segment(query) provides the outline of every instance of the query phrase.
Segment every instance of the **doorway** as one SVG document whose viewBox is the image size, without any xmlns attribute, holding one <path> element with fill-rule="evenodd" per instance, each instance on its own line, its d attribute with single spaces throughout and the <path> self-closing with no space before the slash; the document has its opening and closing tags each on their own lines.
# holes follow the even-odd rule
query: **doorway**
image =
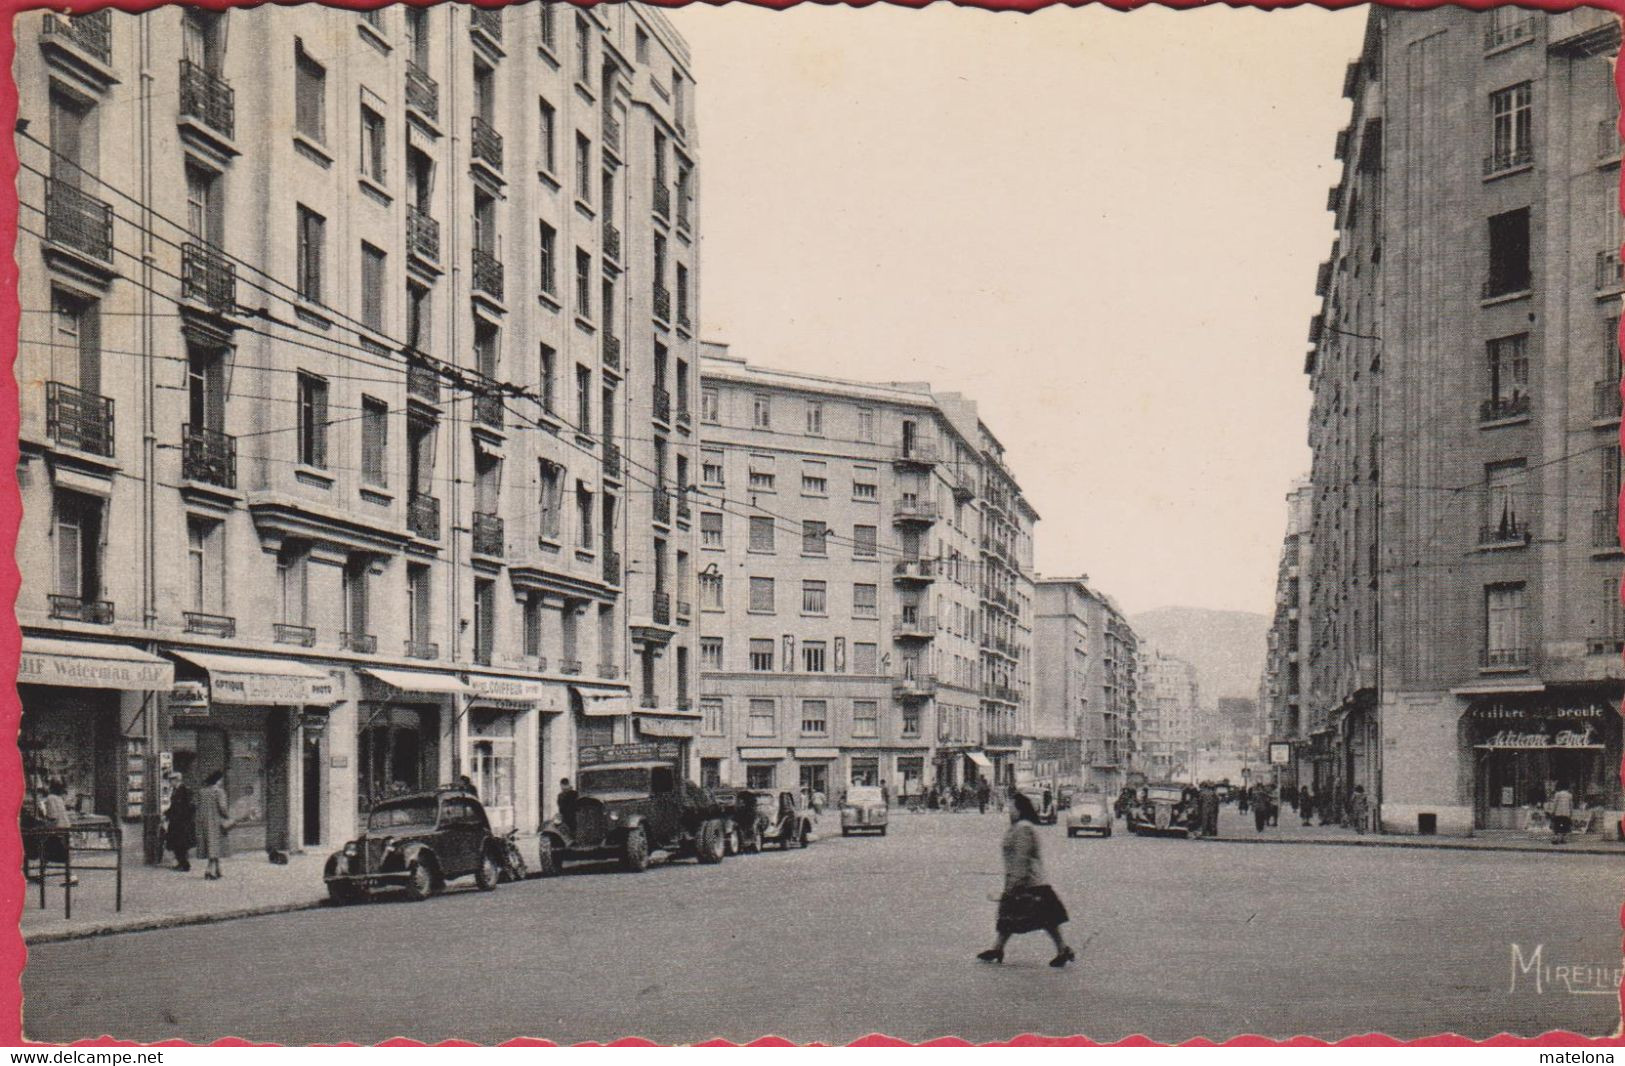
<svg viewBox="0 0 1625 1066">
<path fill-rule="evenodd" d="M 307 731 L 304 736 L 302 758 L 302 842 L 305 847 L 322 844 L 323 840 L 322 823 L 322 799 L 323 791 L 321 735 Z"/>
</svg>

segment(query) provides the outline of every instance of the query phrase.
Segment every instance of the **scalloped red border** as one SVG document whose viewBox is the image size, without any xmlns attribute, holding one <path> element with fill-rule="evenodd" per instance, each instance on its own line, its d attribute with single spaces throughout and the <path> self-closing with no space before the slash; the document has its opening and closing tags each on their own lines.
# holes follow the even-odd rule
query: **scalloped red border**
<svg viewBox="0 0 1625 1066">
<path fill-rule="evenodd" d="M 877 1033 L 850 1042 L 851 1047 L 1530 1047 L 1625 1047 L 1625 1035 L 1597 1038 L 1556 1030 L 1531 1038 L 1502 1035 L 1479 1041 L 1448 1033 L 1409 1041 L 1374 1033 L 1332 1041 L 1302 1036 L 1280 1041 L 1248 1034 L 1223 1041 L 1196 1039 L 1169 1046 L 1138 1035 L 1106 1044 L 1081 1036 L 1059 1037 L 1023 1034 L 1009 1041 L 980 1044 L 949 1036 L 916 1044 Z M 11 979 L 0 981 L 0 1042 L 10 1046 L 56 1046 L 27 1044 L 22 1038 L 20 977 L 28 956 L 19 925 L 26 885 L 21 876 L 21 841 L 15 830 L 23 796 L 21 758 L 14 743 L 0 743 L 0 868 L 10 874 L 0 877 L 0 966 Z M 15 477 L 18 454 L 18 396 L 16 380 L 9 371 L 0 375 L 0 545 L 0 604 L 14 605 L 20 578 L 14 555 L 20 512 L 20 496 Z M 0 137 L 0 337 L 17 337 L 19 320 L 18 273 L 14 252 L 17 235 L 17 156 L 13 139 Z M 15 0 L 0 0 L 0 78 L 0 129 L 13 127 L 17 116 L 16 89 L 9 76 L 15 56 L 14 20 L 21 11 L 46 9 L 79 12 L 111 7 L 134 14 L 163 5 L 163 0 L 135 0 L 110 4 L 77 1 L 48 5 Z M 1059 5 L 1084 7 L 1084 0 L 939 0 L 956 6 L 1022 13 Z M 170 1040 L 149 1045 L 107 1036 L 74 1042 L 74 1047 L 241 1047 L 276 1046 L 227 1037 L 205 1046 Z M 0 613 L 0 672 L 15 676 L 20 650 L 20 632 L 12 609 Z M 20 704 L 13 684 L 0 688 L 0 737 L 14 738 L 20 722 Z M 1625 0 L 1586 4 L 1549 0 L 1526 0 L 1518 6 L 1555 13 L 1587 5 L 1625 15 Z M 1101 6 L 1127 11 L 1153 4 L 1178 9 L 1213 6 L 1206 0 L 1103 0 Z M 697 1042 L 698 1047 L 803 1047 L 780 1037 L 765 1036 L 742 1045 L 720 1040 Z M 1230 6 L 1271 10 L 1301 6 L 1310 0 L 1224 0 Z M 380 1042 L 379 1047 L 481 1047 L 469 1041 L 446 1041 L 434 1044 L 399 1038 Z M 587 1042 L 573 1046 L 662 1047 L 643 1038 L 629 1037 L 607 1043 Z M 777 9 L 826 0 L 728 0 Z M 321 0 L 328 6 L 365 10 L 385 5 L 364 0 Z M 230 0 L 185 0 L 208 9 L 259 6 Z M 1391 0 L 1383 6 L 1422 9 L 1446 5 L 1428 0 Z M 503 1047 L 559 1047 L 552 1041 L 524 1038 L 504 1042 Z M 1364 0 L 1313 0 L 1313 5 L 1334 10 L 1361 5 Z M 682 7 L 693 2 L 720 3 L 724 0 L 641 0 L 659 7 Z M 1461 0 L 1456 6 L 1480 9 L 1502 6 L 1491 0 Z M 900 7 L 925 8 L 934 0 L 883 0 Z M 1616 92 L 1625 89 L 1625 64 L 1616 66 Z M 881 0 L 850 0 L 846 6 L 865 7 Z M 1621 902 L 1620 921 L 1625 930 L 1625 902 Z"/>
</svg>

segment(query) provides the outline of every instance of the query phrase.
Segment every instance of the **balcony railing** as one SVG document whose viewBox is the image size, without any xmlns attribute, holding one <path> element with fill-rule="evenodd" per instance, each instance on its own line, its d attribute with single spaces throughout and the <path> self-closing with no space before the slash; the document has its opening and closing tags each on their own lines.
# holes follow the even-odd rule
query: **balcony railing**
<svg viewBox="0 0 1625 1066">
<path fill-rule="evenodd" d="M 407 242 L 409 252 L 429 262 L 438 263 L 440 259 L 440 228 L 438 222 L 416 207 L 408 205 L 407 210 Z"/>
<path fill-rule="evenodd" d="M 597 667 L 597 676 L 603 679 L 612 680 L 617 679 L 620 675 L 620 670 L 616 663 L 599 663 Z"/>
<path fill-rule="evenodd" d="M 404 643 L 404 654 L 410 658 L 425 660 L 438 659 L 440 654 L 438 643 L 408 639 Z"/>
<path fill-rule="evenodd" d="M 680 426 L 692 426 L 692 416 L 690 410 L 685 406 L 679 405 L 674 414 L 676 424 Z"/>
<path fill-rule="evenodd" d="M 655 624 L 660 625 L 669 625 L 671 621 L 671 598 L 669 593 L 657 590 L 653 593 L 652 612 L 652 617 Z"/>
<path fill-rule="evenodd" d="M 234 134 L 234 91 L 230 85 L 216 74 L 189 60 L 181 59 L 180 66 L 179 112 L 181 116 L 195 118 L 224 137 L 231 138 Z"/>
<path fill-rule="evenodd" d="M 375 654 L 377 650 L 377 640 L 375 635 L 358 632 L 343 631 L 340 635 L 340 643 L 342 647 L 350 651 L 363 654 Z"/>
<path fill-rule="evenodd" d="M 653 288 L 653 312 L 655 317 L 662 321 L 669 321 L 671 314 L 671 293 L 664 287 L 656 282 Z"/>
<path fill-rule="evenodd" d="M 608 440 L 604 440 L 602 449 L 603 471 L 604 476 L 611 478 L 620 478 L 622 473 L 622 454 L 620 446 Z"/>
<path fill-rule="evenodd" d="M 1597 129 L 1597 162 L 1604 163 L 1618 160 L 1621 156 L 1622 143 L 1619 128 L 1619 120 L 1616 116 L 1599 121 Z"/>
<path fill-rule="evenodd" d="M 621 351 L 622 347 L 621 340 L 608 332 L 607 327 L 602 336 L 601 347 L 603 363 L 607 366 L 618 371 L 621 367 Z"/>
<path fill-rule="evenodd" d="M 603 574 L 603 580 L 610 585 L 619 586 L 623 580 L 621 554 L 615 551 L 606 549 L 602 552 Z"/>
<path fill-rule="evenodd" d="M 473 554 L 497 558 L 504 556 L 505 540 L 503 518 L 493 513 L 475 512 L 472 517 Z"/>
<path fill-rule="evenodd" d="M 293 645 L 309 648 L 316 644 L 317 632 L 314 627 L 300 625 L 280 623 L 272 623 L 273 639 L 275 643 Z"/>
<path fill-rule="evenodd" d="M 433 404 L 439 403 L 440 398 L 440 378 L 436 370 L 416 357 L 409 357 L 407 372 L 407 388 L 409 397 Z"/>
<path fill-rule="evenodd" d="M 669 187 L 662 182 L 653 186 L 653 207 L 654 213 L 663 219 L 670 219 L 671 200 Z"/>
<path fill-rule="evenodd" d="M 578 659 L 561 659 L 559 665 L 559 672 L 566 675 L 578 675 L 582 673 L 583 667 L 582 661 Z"/>
<path fill-rule="evenodd" d="M 182 429 L 182 462 L 184 479 L 230 489 L 236 489 L 237 442 L 234 436 L 185 423 Z"/>
<path fill-rule="evenodd" d="M 914 464 L 934 464 L 937 460 L 937 452 L 934 444 L 929 442 L 913 441 L 900 445 L 897 453 L 894 458 L 895 462 Z"/>
<path fill-rule="evenodd" d="M 182 290 L 184 298 L 201 302 L 216 312 L 230 314 L 236 311 L 235 264 L 215 247 L 194 243 L 183 244 L 182 273 Z"/>
<path fill-rule="evenodd" d="M 662 486 L 657 486 L 653 491 L 652 501 L 653 507 L 653 521 L 663 524 L 669 524 L 671 520 L 671 494 Z"/>
<path fill-rule="evenodd" d="M 474 416 L 476 423 L 491 429 L 502 430 L 505 426 L 505 409 L 502 396 L 496 393 L 481 392 L 474 395 Z"/>
<path fill-rule="evenodd" d="M 113 263 L 113 212 L 109 204 L 59 179 L 47 178 L 46 183 L 46 239 L 108 264 Z"/>
<path fill-rule="evenodd" d="M 503 265 L 491 252 L 475 247 L 472 251 L 472 282 L 474 290 L 485 293 L 498 301 L 502 300 L 504 295 L 504 274 Z"/>
<path fill-rule="evenodd" d="M 939 508 L 934 501 L 914 500 L 899 500 L 894 511 L 894 521 L 901 523 L 931 523 L 937 521 L 940 516 Z"/>
<path fill-rule="evenodd" d="M 233 617 L 193 611 L 183 611 L 184 627 L 186 632 L 213 636 L 227 639 L 236 637 L 236 623 Z"/>
<path fill-rule="evenodd" d="M 936 575 L 936 569 L 934 560 L 925 559 L 900 560 L 894 564 L 893 575 L 895 580 L 934 582 Z"/>
<path fill-rule="evenodd" d="M 432 123 L 438 121 L 438 110 L 439 98 L 437 82 L 413 62 L 408 61 L 406 65 L 406 102 L 408 107 L 417 111 Z"/>
<path fill-rule="evenodd" d="M 1597 550 L 1618 551 L 1621 545 L 1618 530 L 1618 513 L 1615 507 L 1607 507 L 1593 512 L 1592 527 L 1592 547 Z"/>
<path fill-rule="evenodd" d="M 75 621 L 93 624 L 110 625 L 115 621 L 114 605 L 111 601 L 87 599 L 75 595 L 48 594 L 49 614 L 52 619 Z"/>
<path fill-rule="evenodd" d="M 895 639 L 934 639 L 939 627 L 938 620 L 934 617 L 900 618 L 894 620 L 893 635 Z"/>
<path fill-rule="evenodd" d="M 642 693 L 639 698 L 639 706 L 643 709 L 655 709 L 659 707 L 659 701 L 657 696 L 652 693 Z"/>
<path fill-rule="evenodd" d="M 1497 25 L 1492 24 L 1486 29 L 1484 45 L 1486 51 L 1494 50 L 1533 36 L 1535 19 L 1532 15 L 1514 22 Z"/>
<path fill-rule="evenodd" d="M 1530 662 L 1529 650 L 1524 648 L 1494 648 L 1481 650 L 1479 662 L 1480 669 L 1491 670 L 1522 669 L 1527 668 Z"/>
<path fill-rule="evenodd" d="M 1511 518 L 1492 525 L 1485 525 L 1480 528 L 1478 542 L 1481 546 L 1528 545 L 1531 535 L 1527 520 Z"/>
<path fill-rule="evenodd" d="M 936 695 L 937 681 L 933 675 L 921 675 L 913 677 L 900 677 L 893 680 L 893 698 L 902 699 L 925 699 Z"/>
<path fill-rule="evenodd" d="M 1594 384 L 1594 401 L 1593 420 L 1599 422 L 1616 421 L 1621 418 L 1622 408 L 1620 386 L 1620 380 L 1602 380 Z"/>
<path fill-rule="evenodd" d="M 680 599 L 676 601 L 676 614 L 679 619 L 687 619 L 692 617 L 692 605 L 690 601 Z"/>
<path fill-rule="evenodd" d="M 685 521 L 692 518 L 692 507 L 689 499 L 686 490 L 680 490 L 675 494 L 676 504 L 676 515 L 679 521 Z"/>
<path fill-rule="evenodd" d="M 54 380 L 46 385 L 46 415 L 48 436 L 58 445 L 109 458 L 114 455 L 114 403 L 112 399 L 89 393 Z"/>
<path fill-rule="evenodd" d="M 676 697 L 675 704 L 676 710 L 683 712 L 687 712 L 692 710 L 693 704 L 692 698 L 685 694 L 680 694 Z"/>
<path fill-rule="evenodd" d="M 1479 421 L 1485 423 L 1512 419 L 1527 416 L 1531 409 L 1531 400 L 1528 394 L 1486 399 L 1480 404 Z"/>
<path fill-rule="evenodd" d="M 621 127 L 618 119 L 611 114 L 607 106 L 602 117 L 602 133 L 604 145 L 611 150 L 619 152 L 621 148 Z"/>
<path fill-rule="evenodd" d="M 1596 261 L 1596 291 L 1603 292 L 1622 287 L 1625 283 L 1625 267 L 1623 269 L 1619 249 L 1597 252 Z"/>
<path fill-rule="evenodd" d="M 620 231 L 607 216 L 602 222 L 602 250 L 605 257 L 617 262 L 621 262 L 622 252 L 622 236 Z"/>
<path fill-rule="evenodd" d="M 477 116 L 471 118 L 471 152 L 473 160 L 485 162 L 495 171 L 500 173 L 503 167 L 503 139 L 489 122 Z"/>
<path fill-rule="evenodd" d="M 657 387 L 653 390 L 653 412 L 655 420 L 662 422 L 670 422 L 672 403 L 670 393 L 665 389 Z"/>
<path fill-rule="evenodd" d="M 441 502 L 437 497 L 424 493 L 413 491 L 408 493 L 407 506 L 407 523 L 409 531 L 415 536 L 427 540 L 438 541 L 441 537 Z"/>
<path fill-rule="evenodd" d="M 1494 151 L 1483 158 L 1482 171 L 1486 177 L 1507 171 L 1531 165 L 1533 161 L 1533 152 L 1532 145 L 1525 144 L 1516 146 L 1505 146 Z"/>
<path fill-rule="evenodd" d="M 1022 745 L 1023 738 L 1019 734 L 1009 733 L 996 733 L 988 733 L 985 740 L 985 746 L 990 748 L 1013 749 L 1019 749 Z"/>
<path fill-rule="evenodd" d="M 95 12 L 73 16 L 46 14 L 43 20 L 42 33 L 45 38 L 65 40 L 103 64 L 111 63 L 111 25 L 110 10 L 104 9 Z"/>
<path fill-rule="evenodd" d="M 501 42 L 503 37 L 502 13 L 500 9 L 490 9 L 475 7 L 470 9 L 470 27 L 471 33 L 475 32 L 482 33 L 494 42 Z"/>
</svg>

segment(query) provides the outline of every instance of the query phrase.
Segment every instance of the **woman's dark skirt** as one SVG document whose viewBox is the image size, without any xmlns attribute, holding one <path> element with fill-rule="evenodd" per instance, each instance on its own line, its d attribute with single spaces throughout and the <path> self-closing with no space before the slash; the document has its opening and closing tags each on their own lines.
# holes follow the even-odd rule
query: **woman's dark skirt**
<svg viewBox="0 0 1625 1066">
<path fill-rule="evenodd" d="M 1001 935 L 1011 935 L 1058 927 L 1069 920 L 1068 912 L 1049 884 L 1007 890 L 1000 899 L 995 931 Z"/>
</svg>

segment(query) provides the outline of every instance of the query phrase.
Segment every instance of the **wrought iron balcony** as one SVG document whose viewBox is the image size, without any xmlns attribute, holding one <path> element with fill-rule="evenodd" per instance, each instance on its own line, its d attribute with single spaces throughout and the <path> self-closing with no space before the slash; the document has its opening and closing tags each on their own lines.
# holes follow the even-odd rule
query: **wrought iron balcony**
<svg viewBox="0 0 1625 1066">
<path fill-rule="evenodd" d="M 1594 403 L 1593 420 L 1597 422 L 1616 421 L 1620 419 L 1622 410 L 1620 386 L 1620 380 L 1597 381 L 1594 385 Z"/>
<path fill-rule="evenodd" d="M 75 621 L 93 624 L 110 625 L 115 621 L 114 605 L 111 601 L 88 599 L 73 595 L 48 594 L 49 614 L 52 619 Z"/>
<path fill-rule="evenodd" d="M 669 524 L 671 520 L 671 494 L 662 486 L 657 486 L 653 491 L 652 499 L 653 521 L 663 524 Z"/>
<path fill-rule="evenodd" d="M 113 212 L 109 204 L 60 179 L 46 178 L 46 240 L 61 245 L 110 265 L 113 261 Z"/>
<path fill-rule="evenodd" d="M 315 646 L 317 635 L 315 628 L 307 626 L 281 623 L 273 623 L 273 639 L 275 643 L 295 645 L 308 648 Z"/>
<path fill-rule="evenodd" d="M 1623 268 L 1619 250 L 1613 249 L 1597 253 L 1596 260 L 1596 291 L 1601 292 L 1619 288 L 1625 285 L 1625 268 Z"/>
<path fill-rule="evenodd" d="M 928 699 L 936 695 L 937 681 L 934 675 L 918 675 L 920 676 L 895 678 L 893 684 L 893 694 L 895 699 L 904 700 Z"/>
<path fill-rule="evenodd" d="M 652 618 L 656 625 L 669 625 L 671 621 L 671 598 L 669 594 L 663 591 L 657 590 L 653 594 L 652 601 Z"/>
<path fill-rule="evenodd" d="M 657 283 L 653 286 L 653 312 L 655 317 L 662 321 L 669 321 L 671 316 L 671 293 L 663 286 Z"/>
<path fill-rule="evenodd" d="M 1480 526 L 1478 544 L 1484 547 L 1518 545 L 1527 545 L 1530 541 L 1531 535 L 1527 519 L 1507 518 L 1494 525 Z"/>
<path fill-rule="evenodd" d="M 221 638 L 234 638 L 236 634 L 236 623 L 233 617 L 186 610 L 183 614 L 185 632 L 209 635 Z"/>
<path fill-rule="evenodd" d="M 425 660 L 439 659 L 440 652 L 438 643 L 408 639 L 404 643 L 404 654 L 410 658 Z"/>
<path fill-rule="evenodd" d="M 415 491 L 410 491 L 407 500 L 407 523 L 409 531 L 415 536 L 428 540 L 438 541 L 441 537 L 441 501 L 435 496 Z"/>
<path fill-rule="evenodd" d="M 236 489 L 237 442 L 234 436 L 185 423 L 182 429 L 182 462 L 184 479 L 231 489 Z"/>
<path fill-rule="evenodd" d="M 502 13 L 500 8 L 493 9 L 474 7 L 470 8 L 470 33 L 482 33 L 494 43 L 500 43 L 503 38 Z"/>
<path fill-rule="evenodd" d="M 45 13 L 41 33 L 46 40 L 65 41 L 91 56 L 104 65 L 111 63 L 111 21 L 109 9 L 73 16 Z"/>
<path fill-rule="evenodd" d="M 690 410 L 685 406 L 679 406 L 675 413 L 675 420 L 677 425 L 682 426 L 692 426 L 692 416 Z"/>
<path fill-rule="evenodd" d="M 931 582 L 935 580 L 936 574 L 935 560 L 925 559 L 914 559 L 895 562 L 893 572 L 894 580 L 900 582 Z"/>
<path fill-rule="evenodd" d="M 899 465 L 931 465 L 937 463 L 938 457 L 934 442 L 911 441 L 900 445 L 897 453 L 892 460 Z"/>
<path fill-rule="evenodd" d="M 603 578 L 606 584 L 619 586 L 623 579 L 621 554 L 615 551 L 606 549 L 602 552 Z"/>
<path fill-rule="evenodd" d="M 490 123 L 478 116 L 473 116 L 471 120 L 471 153 L 474 160 L 486 163 L 495 171 L 500 173 L 503 167 L 503 139 Z"/>
<path fill-rule="evenodd" d="M 939 508 L 934 501 L 901 499 L 896 504 L 893 517 L 894 522 L 900 524 L 913 524 L 918 523 L 929 524 L 935 522 L 940 516 Z"/>
<path fill-rule="evenodd" d="M 184 298 L 199 301 L 218 313 L 231 315 L 236 309 L 236 291 L 235 264 L 215 247 L 196 243 L 186 243 L 182 250 L 182 292 Z"/>
<path fill-rule="evenodd" d="M 669 187 L 663 182 L 653 185 L 652 196 L 654 213 L 663 219 L 669 219 L 671 208 L 671 199 Z"/>
<path fill-rule="evenodd" d="M 1612 506 L 1593 511 L 1592 530 L 1592 549 L 1604 551 L 1619 551 L 1621 546 L 1618 529 L 1618 513 L 1616 507 Z"/>
<path fill-rule="evenodd" d="M 230 85 L 216 74 L 189 60 L 181 59 L 180 66 L 179 112 L 182 117 L 195 118 L 224 137 L 231 138 L 234 134 L 234 91 Z"/>
<path fill-rule="evenodd" d="M 974 476 L 968 470 L 958 470 L 953 475 L 951 488 L 956 501 L 963 503 L 974 498 L 976 491 Z"/>
<path fill-rule="evenodd" d="M 899 617 L 893 623 L 893 638 L 900 640 L 933 640 L 939 629 L 938 619 L 933 616 L 911 618 Z"/>
<path fill-rule="evenodd" d="M 408 107 L 419 112 L 422 116 L 431 122 L 438 122 L 438 110 L 439 98 L 437 82 L 413 62 L 408 61 L 406 65 L 406 102 Z"/>
<path fill-rule="evenodd" d="M 611 680 L 616 679 L 620 676 L 620 671 L 618 665 L 614 663 L 600 663 L 597 667 L 597 673 L 599 678 Z"/>
<path fill-rule="evenodd" d="M 602 223 L 602 250 L 605 257 L 617 262 L 621 262 L 622 252 L 622 236 L 620 231 L 607 216 Z"/>
<path fill-rule="evenodd" d="M 621 151 L 621 126 L 617 118 L 611 114 L 610 108 L 606 105 L 602 117 L 602 134 L 604 145 L 611 150 L 617 152 Z"/>
<path fill-rule="evenodd" d="M 653 412 L 655 420 L 665 423 L 670 423 L 672 403 L 670 393 L 663 388 L 655 387 L 653 391 Z"/>
<path fill-rule="evenodd" d="M 482 292 L 499 301 L 504 298 L 504 274 L 503 265 L 491 252 L 475 247 L 472 251 L 472 284 L 475 291 Z"/>
<path fill-rule="evenodd" d="M 1597 129 L 1597 162 L 1602 163 L 1617 161 L 1621 156 L 1622 143 L 1619 128 L 1619 120 L 1616 116 L 1599 121 Z"/>
<path fill-rule="evenodd" d="M 472 549 L 474 554 L 497 558 L 504 556 L 505 540 L 503 518 L 493 513 L 475 512 L 472 517 Z"/>
<path fill-rule="evenodd" d="M 353 652 L 364 654 L 375 654 L 377 650 L 377 641 L 375 635 L 358 632 L 345 631 L 340 633 L 340 643 L 342 647 Z"/>
<path fill-rule="evenodd" d="M 1528 394 L 1519 394 L 1510 396 L 1486 399 L 1481 403 L 1479 413 L 1479 422 L 1484 423 L 1514 419 L 1529 415 L 1531 410 L 1531 400 Z"/>
<path fill-rule="evenodd" d="M 492 392 L 481 392 L 474 395 L 474 419 L 477 424 L 496 430 L 503 430 L 505 426 L 505 409 L 502 395 Z"/>
<path fill-rule="evenodd" d="M 440 259 L 440 228 L 438 222 L 427 214 L 414 206 L 407 205 L 407 243 L 409 252 L 431 263 L 438 263 Z"/>
<path fill-rule="evenodd" d="M 46 385 L 46 410 L 47 434 L 58 445 L 109 458 L 114 455 L 114 403 L 112 399 L 93 394 L 53 380 Z"/>
<path fill-rule="evenodd" d="M 602 450 L 602 470 L 605 477 L 619 479 L 622 474 L 622 454 L 620 446 L 608 440 L 604 440 Z"/>
<path fill-rule="evenodd" d="M 1490 176 L 1507 171 L 1531 165 L 1533 161 L 1533 150 L 1531 145 L 1524 145 L 1503 147 L 1484 157 L 1482 168 L 1484 176 Z"/>
<path fill-rule="evenodd" d="M 407 371 L 407 388 L 409 397 L 436 405 L 440 400 L 440 377 L 437 371 L 417 356 L 409 356 Z"/>
<path fill-rule="evenodd" d="M 1022 745 L 1023 738 L 1018 734 L 1010 733 L 994 732 L 987 734 L 984 746 L 989 748 L 1012 749 L 1019 749 Z"/>
<path fill-rule="evenodd" d="M 1495 648 L 1481 650 L 1479 662 L 1480 670 L 1515 670 L 1526 669 L 1530 663 L 1529 649 L 1524 648 Z"/>
<path fill-rule="evenodd" d="M 618 371 L 621 367 L 621 353 L 622 345 L 621 340 L 608 332 L 607 330 L 603 333 L 601 345 L 603 362 L 607 366 Z"/>
<path fill-rule="evenodd" d="M 1534 33 L 1535 16 L 1531 15 L 1514 22 L 1498 25 L 1491 24 L 1485 31 L 1484 50 L 1491 51 L 1530 38 Z"/>
<path fill-rule="evenodd" d="M 578 675 L 582 673 L 583 667 L 582 661 L 578 659 L 561 659 L 559 665 L 559 672 L 566 675 Z"/>
</svg>

